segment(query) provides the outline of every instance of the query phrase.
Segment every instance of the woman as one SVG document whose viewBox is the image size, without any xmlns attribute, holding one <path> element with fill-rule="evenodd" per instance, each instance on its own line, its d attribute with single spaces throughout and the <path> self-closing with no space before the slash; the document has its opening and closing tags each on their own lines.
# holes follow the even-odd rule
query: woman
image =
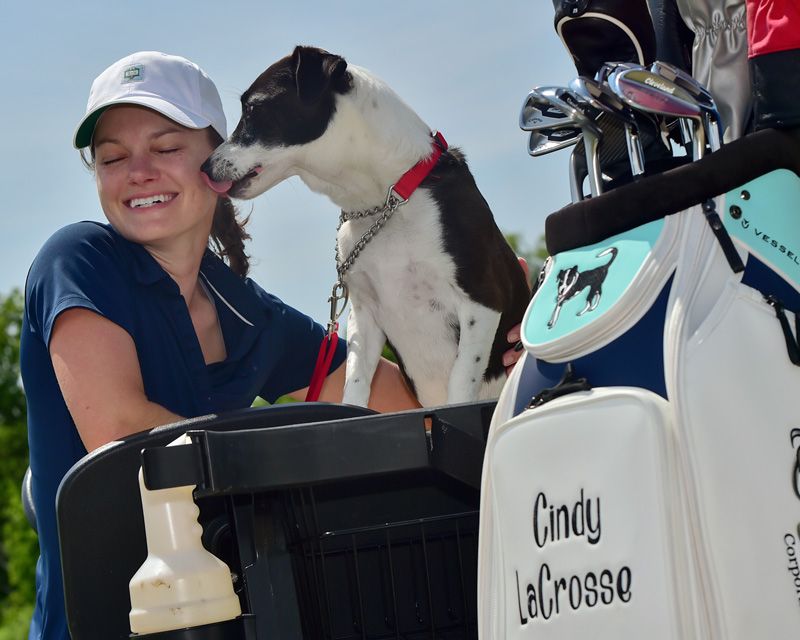
<svg viewBox="0 0 800 640">
<path fill-rule="evenodd" d="M 29 637 L 38 639 L 67 638 L 54 504 L 57 488 L 68 469 L 90 450 L 133 433 L 185 418 L 250 406 L 257 395 L 273 401 L 284 393 L 303 401 L 325 329 L 246 279 L 248 264 L 243 248 L 246 235 L 228 198 L 219 198 L 200 177 L 200 165 L 226 135 L 225 115 L 215 85 L 198 66 L 183 58 L 152 52 L 139 52 L 110 65 L 93 83 L 86 114 L 75 133 L 75 147 L 89 149 L 101 206 L 109 224 L 82 222 L 67 226 L 48 240 L 31 267 L 26 285 L 26 305 L 21 346 L 21 366 L 28 404 L 30 459 L 41 553 L 37 569 L 37 600 Z M 373 381 L 370 406 L 382 412 L 418 407 L 394 365 L 382 359 Z M 340 402 L 344 383 L 344 345 L 340 343 L 319 400 Z"/>
</svg>

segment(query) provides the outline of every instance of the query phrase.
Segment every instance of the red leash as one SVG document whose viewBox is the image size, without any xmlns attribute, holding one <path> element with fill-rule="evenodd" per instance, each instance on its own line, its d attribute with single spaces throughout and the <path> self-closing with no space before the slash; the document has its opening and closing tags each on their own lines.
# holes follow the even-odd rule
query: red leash
<svg viewBox="0 0 800 640">
<path fill-rule="evenodd" d="M 339 338 L 338 333 L 334 332 L 325 336 L 322 341 L 306 398 L 306 402 L 314 402 L 318 400 L 321 391 L 322 385 L 329 371 Z"/>
<path fill-rule="evenodd" d="M 318 400 L 324 380 L 328 375 L 338 341 L 338 319 L 343 311 L 348 299 L 347 287 L 340 279 L 334 286 L 329 302 L 331 303 L 331 315 L 326 336 L 322 340 L 306 398 L 306 402 L 314 402 Z M 400 202 L 393 206 L 398 206 L 405 203 L 437 163 L 442 154 L 447 150 L 448 146 L 443 136 L 438 132 L 433 132 L 433 150 L 429 157 L 417 163 L 402 176 L 389 190 L 389 195 L 393 193 L 400 197 Z M 342 301 L 341 307 L 337 304 Z M 387 208 L 389 203 L 387 198 Z"/>
</svg>

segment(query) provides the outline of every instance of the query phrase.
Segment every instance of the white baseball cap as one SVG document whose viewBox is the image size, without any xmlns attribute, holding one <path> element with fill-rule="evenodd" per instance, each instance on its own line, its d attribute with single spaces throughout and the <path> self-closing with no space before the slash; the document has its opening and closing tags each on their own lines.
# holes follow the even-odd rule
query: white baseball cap
<svg viewBox="0 0 800 640">
<path fill-rule="evenodd" d="M 145 106 L 188 128 L 201 129 L 211 126 L 224 139 L 227 135 L 226 120 L 218 91 L 212 80 L 200 67 L 185 58 L 158 52 L 145 51 L 132 54 L 112 64 L 95 79 L 92 85 L 85 115 L 75 131 L 73 143 L 77 150 L 90 146 L 97 121 L 104 110 L 113 105 L 130 104 Z"/>
</svg>

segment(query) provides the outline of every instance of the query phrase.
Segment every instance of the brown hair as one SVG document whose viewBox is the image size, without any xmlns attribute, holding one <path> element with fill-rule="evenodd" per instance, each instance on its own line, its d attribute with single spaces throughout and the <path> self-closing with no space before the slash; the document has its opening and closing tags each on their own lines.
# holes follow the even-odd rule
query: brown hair
<svg viewBox="0 0 800 640">
<path fill-rule="evenodd" d="M 250 235 L 245 231 L 245 227 L 249 220 L 249 216 L 239 220 L 237 209 L 229 198 L 224 196 L 219 196 L 213 219 L 211 232 L 209 238 L 209 246 L 220 258 L 227 261 L 232 271 L 242 278 L 246 276 L 249 270 L 249 257 L 244 250 L 245 241 L 250 239 Z M 95 168 L 94 155 L 94 148 L 93 143 L 90 149 L 91 157 L 87 158 L 84 154 L 84 148 L 80 150 L 81 159 L 84 165 L 94 172 Z M 223 142 L 222 138 L 212 127 L 206 129 L 211 145 L 215 148 Z"/>
<path fill-rule="evenodd" d="M 213 251 L 221 258 L 227 261 L 232 271 L 243 278 L 247 275 L 249 268 L 249 257 L 244 250 L 245 241 L 250 239 L 250 235 L 245 231 L 245 227 L 249 220 L 249 216 L 240 220 L 236 209 L 229 197 L 219 196 L 214 216 L 210 237 L 210 244 Z M 214 149 L 224 141 L 213 128 L 209 127 L 208 132 L 211 143 Z"/>
</svg>

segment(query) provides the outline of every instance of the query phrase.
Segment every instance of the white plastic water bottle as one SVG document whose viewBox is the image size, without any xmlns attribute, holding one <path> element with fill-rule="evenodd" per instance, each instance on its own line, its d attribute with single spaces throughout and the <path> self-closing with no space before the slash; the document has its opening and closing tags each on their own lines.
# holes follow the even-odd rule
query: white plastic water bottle
<svg viewBox="0 0 800 640">
<path fill-rule="evenodd" d="M 202 528 L 198 521 L 199 510 L 192 498 L 194 486 L 188 486 L 150 491 L 144 485 L 142 469 L 138 473 L 148 551 L 148 556 L 129 583 L 131 610 L 129 615 L 131 631 L 139 635 L 198 626 L 233 619 L 241 614 L 240 602 L 234 592 L 229 567 L 203 547 L 201 542 Z M 191 444 L 190 438 L 185 434 L 167 446 Z"/>
</svg>

